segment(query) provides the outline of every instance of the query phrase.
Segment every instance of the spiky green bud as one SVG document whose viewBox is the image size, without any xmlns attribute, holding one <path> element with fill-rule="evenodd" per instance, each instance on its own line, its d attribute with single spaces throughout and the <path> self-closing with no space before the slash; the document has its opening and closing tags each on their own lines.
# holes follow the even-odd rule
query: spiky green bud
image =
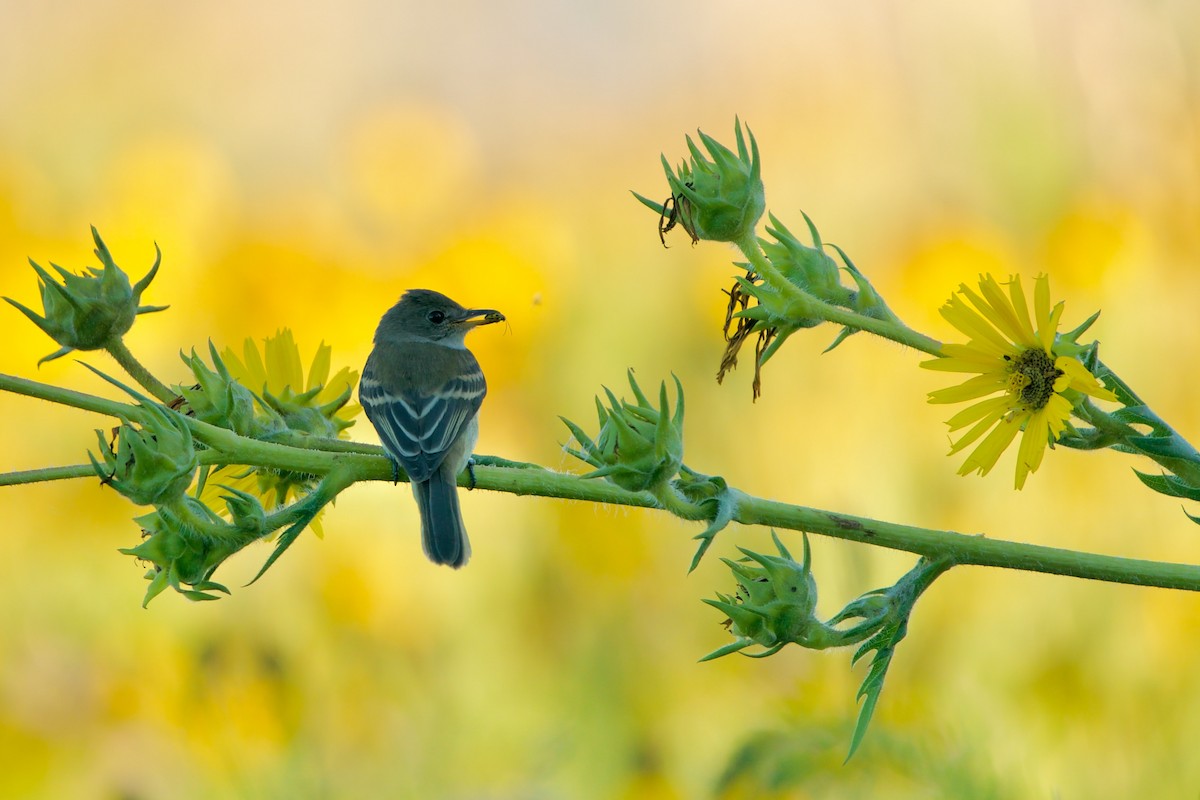
<svg viewBox="0 0 1200 800">
<path fill-rule="evenodd" d="M 780 554 L 776 556 L 762 554 L 743 548 L 738 548 L 748 561 L 742 563 L 725 560 L 739 584 L 739 595 L 744 609 L 750 611 L 762 623 L 746 630 L 734 617 L 731 632 L 766 647 L 789 642 L 809 642 L 821 625 L 814 613 L 817 600 L 817 586 L 811 571 L 811 560 L 806 537 L 803 563 L 796 563 L 776 536 L 775 541 Z"/>
<path fill-rule="evenodd" d="M 38 276 L 44 315 L 40 315 L 24 305 L 8 297 L 4 298 L 61 346 L 59 350 L 41 359 L 40 363 L 60 357 L 73 351 L 102 349 L 128 331 L 138 314 L 164 310 L 165 306 L 139 306 L 141 295 L 156 275 L 161 259 L 161 252 L 155 244 L 156 256 L 153 266 L 144 278 L 132 285 L 126 273 L 117 266 L 94 225 L 92 233 L 96 248 L 94 252 L 102 264 L 101 268 L 90 267 L 81 275 L 74 274 L 55 264 L 50 265 L 60 276 L 62 283 L 30 258 L 30 263 Z"/>
<path fill-rule="evenodd" d="M 634 193 L 641 202 L 661 214 L 660 229 L 664 232 L 678 223 L 696 240 L 738 242 L 752 235 L 765 208 L 765 200 L 758 147 L 755 138 L 747 126 L 744 136 L 740 120 L 735 123 L 736 153 L 701 131 L 697 133 L 708 154 L 703 153 L 690 136 L 686 140 L 691 157 L 674 170 L 663 155 L 662 162 L 671 193 L 668 203 L 657 203 Z"/>
<path fill-rule="evenodd" d="M 275 418 L 259 418 L 255 413 L 255 403 L 253 394 L 232 376 L 210 340 L 209 346 L 210 356 L 215 369 L 210 369 L 193 350 L 190 356 L 180 353 L 181 358 L 191 370 L 196 382 L 193 386 L 181 385 L 175 388 L 185 401 L 185 408 L 199 420 L 232 430 L 239 434 L 256 438 L 284 428 L 283 423 Z"/>
<path fill-rule="evenodd" d="M 352 397 L 353 387 L 348 385 L 341 395 L 326 403 L 318 404 L 317 398 L 324 388 L 322 384 L 298 394 L 289 386 L 277 395 L 264 390 L 262 397 L 268 408 L 281 419 L 287 429 L 320 437 L 335 438 L 344 430 L 354 424 L 352 420 L 344 419 L 336 414 Z"/>
<path fill-rule="evenodd" d="M 735 597 L 718 594 L 718 600 L 703 600 L 708 604 L 724 612 L 728 617 L 727 625 L 736 640 L 700 659 L 708 660 L 739 651 L 751 645 L 767 648 L 756 656 L 770 655 L 790 643 L 813 649 L 824 649 L 860 642 L 878 630 L 893 611 L 893 598 L 885 592 L 874 592 L 855 600 L 827 623 L 816 617 L 817 589 L 811 566 L 811 554 L 807 534 L 803 540 L 803 561 L 796 562 L 777 536 L 772 532 L 779 555 L 761 554 L 741 547 L 744 558 L 738 561 L 722 559 L 732 572 L 738 586 Z M 854 619 L 862 620 L 847 628 L 834 627 L 839 623 Z"/>
<path fill-rule="evenodd" d="M 124 418 L 117 434 L 117 448 L 115 452 L 106 441 L 103 431 L 96 430 L 102 462 L 89 451 L 89 457 L 96 472 L 102 479 L 137 505 L 160 505 L 180 498 L 192 482 L 198 463 L 190 431 L 182 417 L 177 413 L 153 404 L 142 404 L 147 416 L 139 427 Z"/>
<path fill-rule="evenodd" d="M 257 538 L 267 534 L 266 512 L 257 496 L 229 486 L 221 485 L 229 494 L 222 495 L 231 518 L 233 526 L 241 533 Z"/>
<path fill-rule="evenodd" d="M 597 468 L 584 477 L 605 477 L 617 485 L 630 491 L 643 491 L 663 484 L 679 472 L 683 455 L 682 429 L 684 413 L 683 388 L 676 377 L 677 398 L 674 413 L 670 409 L 665 381 L 660 386 L 659 404 L 656 408 L 643 393 L 630 370 L 627 377 L 637 402 L 620 401 L 610 390 L 605 389 L 609 405 L 596 398 L 599 427 L 599 434 L 594 442 L 577 424 L 563 418 L 581 448 L 577 451 L 568 448 L 569 453 Z"/>
<path fill-rule="evenodd" d="M 209 579 L 221 563 L 245 544 L 245 537 L 213 537 L 211 529 L 215 526 L 230 527 L 209 509 L 194 498 L 185 497 L 148 515 L 134 519 L 142 526 L 146 539 L 136 547 L 119 549 L 121 553 L 152 564 L 146 576 L 150 583 L 143 601 L 143 607 L 169 586 L 190 599 L 199 601 L 218 599 L 210 591 L 230 592 L 226 587 Z"/>
<path fill-rule="evenodd" d="M 840 285 L 838 265 L 825 251 L 819 232 L 808 215 L 801 212 L 808 226 L 813 244 L 809 246 L 799 241 L 773 214 L 769 215 L 770 225 L 766 228 L 771 239 L 759 239 L 763 251 L 771 262 L 789 282 L 823 300 L 844 306 L 849 300 L 850 291 Z"/>
</svg>

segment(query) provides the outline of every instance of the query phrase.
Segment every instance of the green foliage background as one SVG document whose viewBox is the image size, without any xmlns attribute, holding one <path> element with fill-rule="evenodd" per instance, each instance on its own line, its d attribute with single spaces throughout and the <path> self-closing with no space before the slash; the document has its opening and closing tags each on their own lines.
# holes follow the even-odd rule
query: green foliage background
<svg viewBox="0 0 1200 800">
<path fill-rule="evenodd" d="M 724 138 L 735 113 L 753 126 L 762 150 L 768 207 L 799 231 L 802 207 L 915 328 L 948 334 L 936 307 L 977 272 L 1050 272 L 1071 326 L 1099 307 L 1102 355 L 1181 431 L 1195 438 L 1200 187 L 1196 70 L 1200 65 L 1200 12 L 1188 3 L 883 3 L 495 4 L 179 5 L 71 2 L 0 11 L 0 291 L 35 306 L 28 256 L 76 269 L 92 263 L 86 226 L 97 224 L 118 261 L 139 277 L 161 244 L 165 262 L 144 301 L 173 308 L 138 321 L 128 343 L 161 377 L 184 377 L 178 352 L 293 328 L 307 354 L 325 339 L 338 365 L 362 366 L 377 318 L 405 287 L 426 286 L 506 312 L 511 324 L 472 335 L 490 384 L 479 451 L 571 469 L 557 415 L 589 420 L 597 384 L 620 388 L 629 365 L 651 387 L 673 370 L 688 389 L 687 463 L 764 496 L 915 524 L 1163 560 L 1196 561 L 1196 531 L 1171 500 L 1145 492 L 1120 458 L 1058 450 L 1018 495 L 1003 463 L 988 480 L 956 478 L 939 410 L 923 401 L 943 381 L 916 368 L 917 354 L 862 336 L 819 358 L 830 335 L 795 335 L 766 368 L 764 397 L 752 405 L 747 367 L 715 385 L 730 254 L 676 237 L 663 252 L 650 214 L 627 194 L 661 186 L 660 150 L 674 163 L 695 126 Z M 717 615 L 697 601 L 729 583 L 716 558 L 686 577 L 696 529 L 664 514 L 476 492 L 463 498 L 476 556 L 464 573 L 435 569 L 421 558 L 406 487 L 355 487 L 326 516 L 324 540 L 305 535 L 260 584 L 203 606 L 166 595 L 143 612 L 141 570 L 115 550 L 137 542 L 129 504 L 91 480 L 0 491 L 0 796 L 587 797 L 800 796 L 880 797 L 1177 796 L 1196 792 L 1198 597 L 974 568 L 945 575 L 919 603 L 863 750 L 841 767 L 864 665 L 851 674 L 846 653 L 784 652 L 769 660 L 694 661 L 728 640 Z M 98 418 L 1 395 L 3 470 L 83 462 Z M 911 558 L 813 538 L 824 612 L 905 572 Z M 0 371 L 118 396 L 69 357 L 33 368 L 53 346 L 12 308 L 0 309 Z M 729 530 L 711 552 L 771 548 L 766 532 Z M 251 579 L 266 548 L 225 567 L 231 587 Z"/>
</svg>

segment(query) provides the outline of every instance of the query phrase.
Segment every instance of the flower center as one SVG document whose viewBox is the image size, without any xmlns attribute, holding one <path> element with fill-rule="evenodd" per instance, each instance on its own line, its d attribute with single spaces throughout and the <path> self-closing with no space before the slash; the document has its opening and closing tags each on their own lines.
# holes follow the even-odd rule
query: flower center
<svg viewBox="0 0 1200 800">
<path fill-rule="evenodd" d="M 1031 348 L 1023 351 L 1015 357 L 1004 355 L 1005 360 L 1009 362 L 1008 391 L 1015 396 L 1030 410 L 1037 411 L 1045 407 L 1054 393 L 1054 383 L 1064 373 L 1055 367 L 1053 358 L 1040 348 Z"/>
</svg>

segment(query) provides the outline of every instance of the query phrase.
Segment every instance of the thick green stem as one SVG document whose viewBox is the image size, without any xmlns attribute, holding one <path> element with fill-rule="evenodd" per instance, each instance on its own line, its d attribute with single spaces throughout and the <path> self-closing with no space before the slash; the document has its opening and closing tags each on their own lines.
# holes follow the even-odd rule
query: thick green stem
<svg viewBox="0 0 1200 800">
<path fill-rule="evenodd" d="M 143 365 L 134 357 L 131 351 L 127 348 L 122 339 L 118 337 L 110 340 L 105 349 L 133 379 L 160 402 L 170 406 L 176 399 L 176 394 L 160 381 Z"/>
<path fill-rule="evenodd" d="M 902 525 L 772 501 L 737 492 L 731 521 L 815 533 L 909 552 L 956 564 L 999 567 L 1127 584 L 1200 591 L 1200 566 L 1115 557 Z M 248 439 L 230 431 L 188 418 L 194 437 L 212 449 L 200 454 L 205 463 L 246 465 L 327 475 L 336 471 L 339 489 L 360 480 L 393 480 L 392 463 L 384 456 L 305 449 Z M 510 465 L 500 460 L 480 457 L 474 469 L 475 487 L 502 492 L 647 508 L 663 508 L 685 519 L 703 519 L 703 509 L 666 486 L 658 498 L 648 492 L 629 492 L 603 480 L 585 478 L 524 464 Z M 11 391 L 104 414 L 139 419 L 144 412 L 139 407 L 0 374 L 0 390 Z M 89 474 L 79 467 L 55 468 L 81 477 Z M 460 486 L 472 484 L 466 470 L 459 478 Z M 33 471 L 16 475 L 40 474 L 49 480 L 49 471 Z"/>
<path fill-rule="evenodd" d="M 1143 435 L 1130 425 L 1117 419 L 1111 414 L 1100 409 L 1089 399 L 1085 399 L 1081 417 L 1094 426 L 1109 442 L 1106 446 L 1117 448 L 1121 451 L 1145 456 L 1194 485 L 1200 485 L 1200 453 L 1185 439 L 1157 415 L 1152 416 L 1158 428 L 1153 432 L 1155 436 L 1171 440 L 1171 452 L 1183 454 L 1181 458 L 1144 452 L 1130 443 Z"/>
<path fill-rule="evenodd" d="M 0 486 L 11 486 L 78 478 L 94 477 L 96 473 L 94 468 L 89 464 L 84 464 L 0 473 Z"/>
<path fill-rule="evenodd" d="M 996 567 L 1126 584 L 1200 591 L 1200 566 L 1118 557 L 989 538 L 983 535 L 967 535 L 950 531 L 927 529 L 797 506 L 746 496 L 739 504 L 734 519 L 739 522 L 805 531 L 915 553 L 934 559 L 948 558 L 954 564 Z"/>
<path fill-rule="evenodd" d="M 0 374 L 0 390 L 48 401 L 114 417 L 123 417 L 141 420 L 141 412 L 137 406 L 43 383 L 10 375 Z"/>
</svg>

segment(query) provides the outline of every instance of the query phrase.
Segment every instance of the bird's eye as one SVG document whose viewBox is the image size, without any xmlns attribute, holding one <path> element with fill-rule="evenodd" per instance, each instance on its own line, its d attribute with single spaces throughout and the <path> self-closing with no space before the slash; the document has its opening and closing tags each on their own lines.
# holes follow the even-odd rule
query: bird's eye
<svg viewBox="0 0 1200 800">
<path fill-rule="evenodd" d="M 439 310 L 432 310 L 427 315 L 427 319 L 434 324 L 441 324 L 445 319 L 445 313 Z"/>
</svg>

